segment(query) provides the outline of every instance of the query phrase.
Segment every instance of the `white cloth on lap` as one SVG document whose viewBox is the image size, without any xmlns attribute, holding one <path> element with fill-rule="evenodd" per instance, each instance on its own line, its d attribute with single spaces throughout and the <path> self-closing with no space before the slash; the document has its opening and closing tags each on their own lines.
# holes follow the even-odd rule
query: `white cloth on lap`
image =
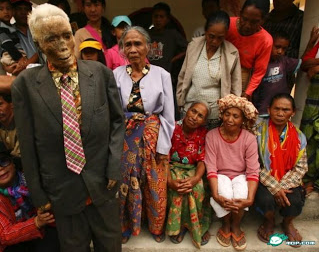
<svg viewBox="0 0 319 253">
<path fill-rule="evenodd" d="M 232 179 L 232 180 L 228 177 L 224 175 L 220 174 L 217 175 L 218 179 L 218 194 L 228 199 L 247 199 L 248 195 L 248 186 L 247 182 L 246 177 L 245 175 L 240 175 Z M 222 207 L 211 197 L 210 199 L 210 203 L 213 208 L 215 212 L 217 217 L 220 218 L 225 216 L 231 212 L 227 211 Z M 248 207 L 247 206 L 244 210 L 249 211 Z"/>
</svg>

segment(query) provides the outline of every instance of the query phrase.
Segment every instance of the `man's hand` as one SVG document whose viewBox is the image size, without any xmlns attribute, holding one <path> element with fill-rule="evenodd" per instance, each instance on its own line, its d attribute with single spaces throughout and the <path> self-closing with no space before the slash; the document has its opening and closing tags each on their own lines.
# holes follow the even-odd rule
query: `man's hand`
<svg viewBox="0 0 319 253">
<path fill-rule="evenodd" d="M 310 80 L 314 75 L 316 75 L 318 72 L 319 74 L 319 65 L 316 66 L 311 68 L 307 71 L 307 74 Z"/>
<path fill-rule="evenodd" d="M 242 97 L 246 98 L 248 101 L 251 101 L 251 96 L 247 94 L 244 92 L 243 92 L 241 96 Z"/>
<path fill-rule="evenodd" d="M 118 180 L 113 180 L 109 179 L 107 187 L 108 190 L 110 190 L 116 185 L 117 181 Z"/>
<path fill-rule="evenodd" d="M 289 206 L 291 205 L 286 195 L 288 193 L 292 193 L 292 190 L 287 190 L 281 189 L 281 190 L 277 192 L 274 196 L 276 203 L 279 207 L 284 207 Z"/>
<path fill-rule="evenodd" d="M 15 71 L 18 66 L 18 64 L 16 63 L 12 63 L 14 64 L 8 65 L 2 64 L 2 67 L 4 71 L 11 74 Z"/>
<path fill-rule="evenodd" d="M 40 210 L 41 209 L 37 210 L 37 215 L 34 219 L 35 224 L 39 229 L 48 224 L 51 223 L 55 222 L 54 215 L 48 211 L 42 212 L 44 211 Z"/>
</svg>

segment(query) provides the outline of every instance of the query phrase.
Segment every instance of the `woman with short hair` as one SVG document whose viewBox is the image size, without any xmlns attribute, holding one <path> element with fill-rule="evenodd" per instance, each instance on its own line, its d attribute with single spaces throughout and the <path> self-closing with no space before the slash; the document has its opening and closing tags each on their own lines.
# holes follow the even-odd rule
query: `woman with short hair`
<svg viewBox="0 0 319 253">
<path fill-rule="evenodd" d="M 185 59 L 181 70 L 179 74 L 176 95 L 177 99 L 177 103 L 184 114 L 194 101 L 204 101 L 208 103 L 212 113 L 208 116 L 208 126 L 211 129 L 220 125 L 220 120 L 218 116 L 218 109 L 217 100 L 229 94 L 241 95 L 242 86 L 241 75 L 241 71 L 238 50 L 229 42 L 225 40 L 229 27 L 230 21 L 228 14 L 223 11 L 217 11 L 209 17 L 205 25 L 205 35 L 194 39 L 189 44 L 186 53 Z"/>
<path fill-rule="evenodd" d="M 142 212 L 146 212 L 149 230 L 156 242 L 161 242 L 165 239 L 164 226 L 166 214 L 167 190 L 168 156 L 171 146 L 171 139 L 174 129 L 174 105 L 172 87 L 170 74 L 162 68 L 154 65 L 147 64 L 145 60 L 149 50 L 150 39 L 148 33 L 141 27 L 134 26 L 126 28 L 119 42 L 119 48 L 128 60 L 129 65 L 119 67 L 114 70 L 114 74 L 126 119 L 126 128 L 121 170 L 122 176 L 122 183 L 120 187 L 122 230 L 122 243 L 126 243 L 130 236 L 140 234 Z"/>
</svg>

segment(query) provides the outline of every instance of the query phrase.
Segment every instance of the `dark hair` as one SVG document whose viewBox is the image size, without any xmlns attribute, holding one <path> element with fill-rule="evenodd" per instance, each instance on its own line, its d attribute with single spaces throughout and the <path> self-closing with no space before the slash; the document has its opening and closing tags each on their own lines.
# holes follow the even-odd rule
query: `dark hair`
<svg viewBox="0 0 319 253">
<path fill-rule="evenodd" d="M 95 49 L 98 53 L 98 61 L 103 64 L 106 65 L 105 56 L 102 50 L 99 50 Z M 86 41 L 98 41 L 92 38 L 88 38 L 88 39 L 83 40 Z M 82 60 L 82 50 L 80 54 L 81 58 Z"/>
<path fill-rule="evenodd" d="M 253 6 L 258 9 L 262 12 L 262 16 L 263 18 L 269 13 L 270 5 L 270 1 L 268 0 L 246 0 L 241 10 L 241 13 L 246 7 Z"/>
<path fill-rule="evenodd" d="M 58 5 L 63 5 L 64 8 L 63 8 L 65 12 L 69 17 L 71 13 L 71 8 L 69 2 L 66 0 L 48 0 L 47 4 L 48 3 L 54 5 L 58 7 L 60 6 Z"/>
<path fill-rule="evenodd" d="M 213 14 L 209 16 L 206 22 L 204 27 L 205 31 L 207 31 L 209 27 L 215 24 L 219 24 L 220 23 L 224 24 L 227 30 L 229 29 L 230 24 L 230 20 L 229 15 L 224 11 L 220 10 L 213 13 Z"/>
<path fill-rule="evenodd" d="M 105 0 L 90 0 L 91 3 L 95 3 L 100 2 L 105 9 L 106 4 Z M 84 6 L 85 0 L 82 0 L 82 6 Z"/>
<path fill-rule="evenodd" d="M 10 0 L 0 0 L 0 3 L 3 3 L 8 2 L 11 7 L 12 5 L 12 4 Z"/>
<path fill-rule="evenodd" d="M 101 19 L 101 24 L 100 28 L 102 33 L 102 41 L 104 45 L 106 45 L 107 48 L 110 48 L 114 46 L 117 42 L 115 36 L 112 35 L 111 30 L 112 32 L 112 27 L 110 22 L 109 21 L 109 20 L 102 16 Z M 98 3 L 98 2 L 102 4 L 103 8 L 105 8 L 106 4 L 105 0 L 90 0 L 91 3 Z M 84 7 L 85 0 L 82 0 L 82 4 Z"/>
<path fill-rule="evenodd" d="M 204 5 L 209 2 L 215 2 L 218 7 L 220 6 L 220 1 L 218 0 L 202 0 L 202 8 L 204 8 Z"/>
<path fill-rule="evenodd" d="M 6 101 L 8 103 L 12 103 L 12 98 L 10 94 L 2 93 L 0 93 L 0 97 L 2 97 L 4 101 Z M 1 3 L 1 0 L 0 1 Z"/>
<path fill-rule="evenodd" d="M 271 34 L 273 38 L 273 40 L 277 39 L 278 38 L 284 39 L 290 42 L 290 38 L 289 34 L 285 31 L 284 30 L 280 30 L 272 33 Z"/>
<path fill-rule="evenodd" d="M 167 4 L 163 2 L 160 2 L 158 3 L 153 6 L 152 13 L 153 13 L 157 10 L 162 10 L 166 12 L 167 16 L 170 16 L 171 10 L 168 4 Z"/>
<path fill-rule="evenodd" d="M 296 107 L 294 99 L 290 94 L 286 93 L 280 93 L 272 97 L 271 102 L 270 100 L 269 108 L 271 107 L 276 100 L 284 98 L 285 99 L 289 100 L 292 106 L 294 112 L 296 109 Z"/>
</svg>

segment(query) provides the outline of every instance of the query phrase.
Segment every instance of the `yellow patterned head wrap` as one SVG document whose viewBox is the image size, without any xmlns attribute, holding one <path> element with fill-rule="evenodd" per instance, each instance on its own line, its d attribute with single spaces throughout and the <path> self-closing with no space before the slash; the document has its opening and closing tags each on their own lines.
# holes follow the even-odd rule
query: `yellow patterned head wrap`
<svg viewBox="0 0 319 253">
<path fill-rule="evenodd" d="M 253 133 L 256 133 L 253 129 L 257 120 L 258 116 L 258 112 L 257 110 L 252 103 L 245 98 L 243 97 L 239 97 L 235 95 L 231 94 L 230 94 L 222 98 L 217 101 L 219 108 L 219 116 L 222 120 L 222 116 L 225 111 L 230 108 L 235 107 L 241 110 L 243 113 L 246 120 L 245 125 L 244 123 L 243 128 Z"/>
</svg>

